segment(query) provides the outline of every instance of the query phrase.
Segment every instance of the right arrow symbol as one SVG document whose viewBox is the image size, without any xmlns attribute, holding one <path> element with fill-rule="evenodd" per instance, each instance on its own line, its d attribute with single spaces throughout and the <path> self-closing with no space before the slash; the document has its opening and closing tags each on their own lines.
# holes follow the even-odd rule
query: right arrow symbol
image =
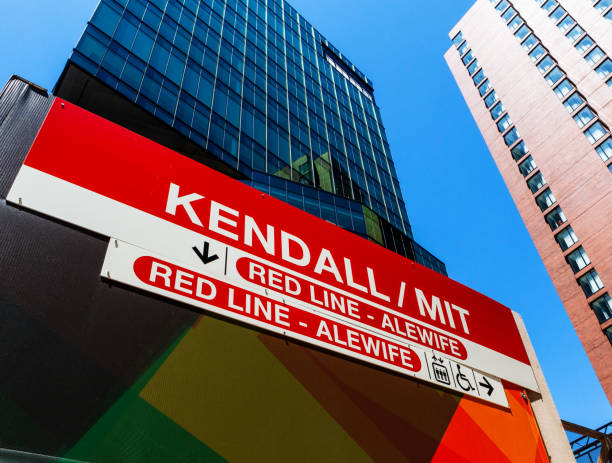
<svg viewBox="0 0 612 463">
<path fill-rule="evenodd" d="M 487 379 L 487 378 L 483 376 L 482 379 L 484 380 L 478 384 L 488 389 L 487 393 L 489 397 L 490 396 L 491 396 L 494 390 L 493 386 L 491 384 Z"/>
</svg>

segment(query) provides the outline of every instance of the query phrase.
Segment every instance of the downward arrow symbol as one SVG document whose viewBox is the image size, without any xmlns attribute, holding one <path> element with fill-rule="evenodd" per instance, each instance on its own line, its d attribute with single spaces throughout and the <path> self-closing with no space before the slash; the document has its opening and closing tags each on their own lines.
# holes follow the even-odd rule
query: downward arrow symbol
<svg viewBox="0 0 612 463">
<path fill-rule="evenodd" d="M 490 396 L 491 396 L 494 390 L 493 386 L 491 384 L 486 377 L 482 376 L 483 381 L 482 381 L 478 384 L 488 389 L 487 393 L 489 397 Z"/>
<path fill-rule="evenodd" d="M 203 252 L 202 252 L 195 246 L 192 248 L 197 255 L 204 264 L 208 264 L 220 258 L 217 254 L 209 255 L 209 243 L 205 241 L 204 243 Z"/>
</svg>

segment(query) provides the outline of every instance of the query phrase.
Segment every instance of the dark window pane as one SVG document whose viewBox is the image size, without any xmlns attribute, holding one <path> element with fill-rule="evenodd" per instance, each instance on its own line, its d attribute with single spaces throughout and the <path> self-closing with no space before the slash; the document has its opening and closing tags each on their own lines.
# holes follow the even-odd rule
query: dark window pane
<svg viewBox="0 0 612 463">
<path fill-rule="evenodd" d="M 531 155 L 528 158 L 519 165 L 519 170 L 523 176 L 526 176 L 530 174 L 537 167 Z"/>
<path fill-rule="evenodd" d="M 512 145 L 519 139 L 519 135 L 518 131 L 516 127 L 512 129 L 504 136 L 504 140 L 507 146 L 511 146 Z"/>
<path fill-rule="evenodd" d="M 591 262 L 588 256 L 584 250 L 582 246 L 580 246 L 566 257 L 566 260 L 572 269 L 574 273 L 577 273 L 589 265 Z"/>
<path fill-rule="evenodd" d="M 507 114 L 501 118 L 497 123 L 497 126 L 500 133 L 504 132 L 509 128 L 512 123 L 512 122 L 508 114 Z"/>
<path fill-rule="evenodd" d="M 562 250 L 564 251 L 568 249 L 579 241 L 571 226 L 569 226 L 563 230 L 556 235 L 555 238 Z"/>
<path fill-rule="evenodd" d="M 521 158 L 526 154 L 527 154 L 528 150 L 523 140 L 517 144 L 517 145 L 512 148 L 511 153 L 513 157 L 515 160 L 519 160 Z"/>
<path fill-rule="evenodd" d="M 546 184 L 546 182 L 541 172 L 538 172 L 532 177 L 527 181 L 528 186 L 532 192 L 533 193 L 537 192 L 540 189 Z"/>
<path fill-rule="evenodd" d="M 487 78 L 478 89 L 481 96 L 485 95 L 486 93 L 491 87 L 490 81 Z"/>
<path fill-rule="evenodd" d="M 568 220 L 560 207 L 556 207 L 555 209 L 545 216 L 546 221 L 550 227 L 553 231 L 555 230 Z"/>
<path fill-rule="evenodd" d="M 583 290 L 587 298 L 591 296 L 604 287 L 603 283 L 595 270 L 591 270 L 577 280 L 579 284 Z"/>
<path fill-rule="evenodd" d="M 554 204 L 556 200 L 550 188 L 547 188 L 543 193 L 536 197 L 536 202 L 541 210 L 544 211 Z"/>
<path fill-rule="evenodd" d="M 601 297 L 592 302 L 591 305 L 592 310 L 594 311 L 600 323 L 603 323 L 611 318 L 612 318 L 612 299 L 609 294 L 606 293 Z"/>
<path fill-rule="evenodd" d="M 492 117 L 495 121 L 505 110 L 502 103 L 503 102 L 498 102 L 490 111 Z"/>
<path fill-rule="evenodd" d="M 109 36 L 113 36 L 116 27 L 120 19 L 120 13 L 106 3 L 101 2 L 93 16 L 91 21 L 96 27 Z"/>
<path fill-rule="evenodd" d="M 485 104 L 487 108 L 490 108 L 495 101 L 497 101 L 497 93 L 496 95 L 495 89 L 488 94 L 484 100 Z"/>
</svg>

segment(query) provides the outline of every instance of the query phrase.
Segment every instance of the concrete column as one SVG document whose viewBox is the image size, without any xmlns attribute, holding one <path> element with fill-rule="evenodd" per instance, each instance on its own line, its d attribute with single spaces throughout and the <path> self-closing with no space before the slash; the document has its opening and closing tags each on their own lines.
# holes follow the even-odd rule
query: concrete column
<svg viewBox="0 0 612 463">
<path fill-rule="evenodd" d="M 539 363 L 534 349 L 521 316 L 515 312 L 513 313 L 530 362 L 532 367 L 537 384 L 540 390 L 540 394 L 529 391 L 528 394 L 534 414 L 550 459 L 551 463 L 576 463 L 575 459 L 552 397 Z"/>
</svg>

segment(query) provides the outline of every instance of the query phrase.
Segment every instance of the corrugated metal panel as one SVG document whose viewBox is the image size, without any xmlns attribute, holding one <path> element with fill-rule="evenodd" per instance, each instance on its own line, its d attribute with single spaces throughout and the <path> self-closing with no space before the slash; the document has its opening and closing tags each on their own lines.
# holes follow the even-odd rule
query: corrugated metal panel
<svg viewBox="0 0 612 463">
<path fill-rule="evenodd" d="M 54 97 L 50 96 L 42 89 L 18 77 L 12 77 L 7 83 L 0 94 L 0 198 L 5 198 L 35 138 L 37 133 L 49 110 L 53 101 Z"/>
</svg>

